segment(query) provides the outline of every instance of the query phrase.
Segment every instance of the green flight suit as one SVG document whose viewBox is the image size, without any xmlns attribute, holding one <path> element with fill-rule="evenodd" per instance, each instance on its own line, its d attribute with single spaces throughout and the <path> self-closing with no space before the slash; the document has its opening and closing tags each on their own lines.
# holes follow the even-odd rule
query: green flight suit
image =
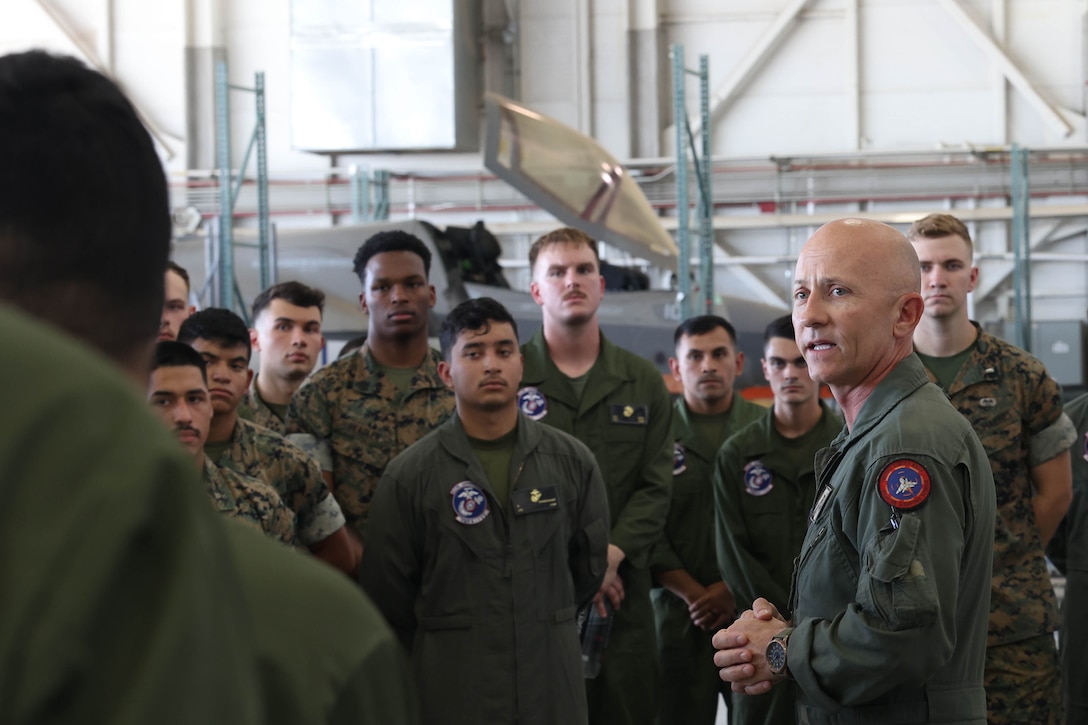
<svg viewBox="0 0 1088 725">
<path fill-rule="evenodd" d="M 368 543 L 362 559 L 360 581 L 410 653 L 422 701 L 423 721 L 429 725 L 579 725 L 587 722 L 576 611 L 598 591 L 607 566 L 608 509 L 604 485 L 591 452 L 572 437 L 519 416 L 516 443 L 510 465 L 510 505 L 505 507 L 495 494 L 456 414 L 449 421 L 391 461 L 373 496 Z"/>
<path fill-rule="evenodd" d="M 1072 421 L 1078 433 L 1077 439 L 1070 448 L 1074 491 L 1071 507 L 1047 549 L 1051 559 L 1066 576 L 1065 596 L 1062 602 L 1060 631 L 1062 682 L 1066 714 L 1066 725 L 1088 725 L 1088 690 L 1084 687 L 1088 679 L 1088 618 L 1084 615 L 1088 608 L 1088 457 L 1088 394 L 1083 394 L 1064 406 L 1064 410 Z"/>
<path fill-rule="evenodd" d="M 602 335 L 599 357 L 590 371 L 581 400 L 576 399 L 571 384 L 550 359 L 541 330 L 522 346 L 525 362 L 519 401 L 523 413 L 575 436 L 592 450 L 605 480 L 612 523 L 609 542 L 624 550 L 626 557 L 619 570 L 625 589 L 625 599 L 615 615 L 600 675 L 586 682 L 591 724 L 600 725 L 651 724 L 656 716 L 659 675 L 656 660 L 656 636 L 650 595 L 649 559 L 668 515 L 672 475 L 671 404 L 661 374 L 647 361 L 614 345 Z"/>
<path fill-rule="evenodd" d="M 692 417 L 682 396 L 675 401 L 672 429 L 674 452 L 672 496 L 664 532 L 654 549 L 651 565 L 651 573 L 683 569 L 704 587 L 722 580 L 716 560 L 714 540 L 714 494 L 712 484 L 712 465 L 720 445 L 732 434 L 762 416 L 766 409 L 745 399 L 735 391 L 729 410 L 717 417 L 726 420 L 720 440 L 707 440 L 694 429 Z M 722 681 L 713 660 L 712 632 L 702 630 L 693 624 L 686 601 L 662 586 L 655 586 L 651 593 L 654 610 L 661 681 L 658 725 L 713 725 L 717 715 L 719 693 L 730 702 L 729 684 Z"/>
<path fill-rule="evenodd" d="M 985 452 L 969 423 L 952 407 L 940 389 L 930 383 L 918 356 L 911 354 L 873 388 L 853 424 L 816 457 L 817 493 L 795 574 L 793 592 L 794 630 L 787 647 L 787 666 L 799 689 L 798 718 L 813 725 L 828 723 L 986 723 L 986 695 L 983 687 L 996 503 L 992 473 Z"/>
<path fill-rule="evenodd" d="M 394 383 L 379 368 L 365 344 L 359 351 L 338 360 L 316 372 L 295 394 L 288 408 L 286 419 L 286 434 L 310 434 L 326 449 L 316 454 L 320 463 L 332 472 L 335 496 L 347 521 L 364 541 L 370 499 L 387 463 L 402 451 L 444 422 L 454 411 L 454 395 L 438 376 L 437 366 L 441 359 L 440 352 L 431 349 L 412 380 L 410 389 L 401 394 Z"/>
<path fill-rule="evenodd" d="M 238 562 L 240 584 L 245 592 L 249 622 L 254 634 L 256 670 L 260 673 L 265 708 L 264 725 L 360 725 L 368 722 L 383 725 L 414 725 L 419 722 L 418 697 L 402 648 L 372 603 L 349 579 L 320 561 L 285 550 L 239 522 L 224 521 L 229 533 L 229 549 Z"/>
<path fill-rule="evenodd" d="M 764 597 L 773 603 L 785 617 L 789 618 L 789 595 L 793 566 L 807 532 L 807 519 L 815 493 L 815 457 L 817 452 L 831 443 L 843 428 L 843 419 L 821 401 L 822 415 L 814 427 L 803 435 L 789 439 L 775 429 L 773 409 L 765 411 L 759 419 L 728 439 L 718 452 L 714 467 L 714 509 L 716 513 L 717 560 L 723 579 L 729 583 L 740 611 L 749 608 L 757 597 Z M 792 683 L 781 683 L 769 693 L 753 696 L 738 694 L 732 698 L 730 716 L 733 725 L 789 725 L 795 722 L 795 700 Z"/>
<path fill-rule="evenodd" d="M 0 304 L 0 395 L 5 403 L 0 432 L 0 668 L 0 720 L 11 725 L 98 723 L 121 725 L 216 723 L 263 723 L 245 600 L 221 518 L 211 508 L 192 460 L 149 409 L 132 384 L 98 354 L 53 329 Z"/>
</svg>

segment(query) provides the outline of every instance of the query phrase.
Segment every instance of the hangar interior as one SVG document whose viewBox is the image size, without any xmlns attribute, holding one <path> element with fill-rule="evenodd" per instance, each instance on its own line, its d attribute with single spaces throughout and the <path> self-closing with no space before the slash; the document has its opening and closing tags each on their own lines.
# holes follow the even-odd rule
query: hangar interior
<svg viewBox="0 0 1088 725">
<path fill-rule="evenodd" d="M 251 301 L 262 270 L 253 246 L 265 223 L 278 240 L 380 220 L 470 228 L 480 220 L 499 242 L 498 262 L 512 290 L 528 289 L 526 250 L 536 235 L 557 225 L 557 220 L 483 164 L 484 93 L 498 93 L 595 139 L 637 182 L 666 230 L 675 237 L 682 220 L 678 181 L 689 187 L 690 264 L 700 270 L 695 159 L 677 156 L 676 104 L 684 108 L 695 142 L 706 125 L 709 137 L 713 294 L 731 314 L 730 299 L 787 311 L 793 263 L 804 240 L 825 220 L 860 214 L 906 229 L 911 221 L 936 210 L 964 218 L 974 236 L 981 281 L 972 298 L 972 317 L 1032 349 L 1069 391 L 1085 387 L 1085 318 L 1088 301 L 1088 130 L 1085 117 L 1088 5 L 1084 0 L 575 0 L 156 0 L 5 0 L 0 52 L 40 47 L 75 55 L 114 77 L 131 96 L 156 140 L 171 181 L 177 252 L 188 260 L 205 304 L 222 294 L 206 273 L 222 266 L 220 220 L 234 190 L 232 237 L 239 297 Z M 352 325 L 357 291 L 347 265 L 359 238 L 346 233 L 343 249 L 313 242 L 298 265 L 320 275 L 348 273 L 330 302 Z M 643 272 L 650 288 L 667 294 L 679 284 L 676 263 L 606 244 L 604 259 Z M 675 71 L 678 48 L 689 71 L 706 56 L 705 101 L 695 74 Z M 674 325 L 680 309 L 663 293 L 653 302 L 662 321 Z"/>
</svg>

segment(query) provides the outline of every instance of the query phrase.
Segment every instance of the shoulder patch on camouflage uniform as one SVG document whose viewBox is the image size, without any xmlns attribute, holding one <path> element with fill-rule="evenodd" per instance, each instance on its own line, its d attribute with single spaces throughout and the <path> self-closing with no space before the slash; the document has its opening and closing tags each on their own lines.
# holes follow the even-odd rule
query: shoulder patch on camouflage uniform
<svg viewBox="0 0 1088 725">
<path fill-rule="evenodd" d="M 931 488 L 930 477 L 925 467 L 916 461 L 908 459 L 900 459 L 891 462 L 884 468 L 879 478 L 878 487 L 881 498 L 891 507 L 901 510 L 912 510 L 922 505 L 927 499 Z"/>
</svg>

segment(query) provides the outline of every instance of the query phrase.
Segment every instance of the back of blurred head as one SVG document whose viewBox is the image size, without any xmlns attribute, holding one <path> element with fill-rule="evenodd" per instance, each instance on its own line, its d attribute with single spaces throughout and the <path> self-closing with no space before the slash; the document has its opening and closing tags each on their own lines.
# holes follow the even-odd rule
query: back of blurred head
<svg viewBox="0 0 1088 725">
<path fill-rule="evenodd" d="M 86 342 L 140 377 L 145 376 L 161 315 L 164 275 L 171 232 L 165 175 L 151 139 L 128 100 L 114 83 L 74 58 L 33 51 L 0 57 L 0 299 L 63 329 Z"/>
</svg>

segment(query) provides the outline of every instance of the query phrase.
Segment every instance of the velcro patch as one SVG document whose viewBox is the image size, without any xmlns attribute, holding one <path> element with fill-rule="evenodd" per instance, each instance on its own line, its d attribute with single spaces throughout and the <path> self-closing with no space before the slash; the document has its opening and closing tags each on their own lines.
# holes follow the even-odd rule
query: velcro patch
<svg viewBox="0 0 1088 725">
<path fill-rule="evenodd" d="M 908 459 L 901 459 L 889 463 L 880 474 L 878 485 L 880 495 L 883 501 L 892 507 L 901 510 L 912 510 L 922 505 L 927 499 L 931 489 L 930 477 L 925 467 L 916 461 Z"/>
<path fill-rule="evenodd" d="M 648 425 L 648 406 L 640 404 L 614 404 L 610 406 L 610 422 L 614 423 L 630 425 Z"/>
</svg>

